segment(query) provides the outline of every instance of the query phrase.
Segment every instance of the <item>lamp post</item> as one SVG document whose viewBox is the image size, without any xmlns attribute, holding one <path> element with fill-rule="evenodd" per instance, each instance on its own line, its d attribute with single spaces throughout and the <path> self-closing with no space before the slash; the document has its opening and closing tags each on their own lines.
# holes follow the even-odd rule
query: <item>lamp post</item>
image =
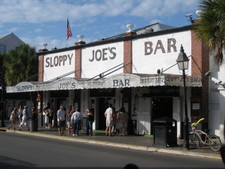
<svg viewBox="0 0 225 169">
<path fill-rule="evenodd" d="M 184 51 L 183 47 L 181 44 L 180 52 L 176 61 L 177 61 L 178 68 L 182 71 L 183 79 L 184 96 L 184 106 L 185 114 L 184 131 L 184 145 L 183 145 L 185 149 L 189 149 L 190 145 L 189 144 L 189 126 L 188 122 L 189 123 L 187 107 L 187 101 L 186 84 L 186 77 L 185 70 L 188 70 L 189 60 L 185 52 Z"/>
</svg>

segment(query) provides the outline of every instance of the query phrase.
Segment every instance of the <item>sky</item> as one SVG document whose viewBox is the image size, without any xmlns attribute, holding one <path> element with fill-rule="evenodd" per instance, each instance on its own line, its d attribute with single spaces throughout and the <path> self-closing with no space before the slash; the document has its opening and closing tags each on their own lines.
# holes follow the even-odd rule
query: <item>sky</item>
<svg viewBox="0 0 225 169">
<path fill-rule="evenodd" d="M 197 18 L 196 12 L 199 8 L 200 0 L 0 0 L 0 36 L 8 34 L 12 32 L 23 41 L 38 50 L 43 48 L 43 44 L 48 44 L 47 49 L 58 48 L 58 49 L 73 46 L 78 40 L 77 35 L 84 35 L 83 41 L 87 43 L 119 34 L 124 33 L 128 31 L 127 24 L 134 24 L 134 30 L 157 22 L 168 25 L 178 27 L 186 26 L 191 24 L 186 14 L 193 13 L 193 19 Z M 68 18 L 73 35 L 67 41 L 66 38 L 67 17 Z"/>
</svg>

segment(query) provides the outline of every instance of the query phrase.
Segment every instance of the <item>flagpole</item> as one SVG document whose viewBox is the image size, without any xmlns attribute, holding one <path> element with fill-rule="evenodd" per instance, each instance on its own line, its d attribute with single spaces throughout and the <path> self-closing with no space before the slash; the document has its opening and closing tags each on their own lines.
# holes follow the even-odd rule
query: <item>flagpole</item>
<svg viewBox="0 0 225 169">
<path fill-rule="evenodd" d="M 69 46 L 68 41 L 68 40 L 66 40 L 66 48 L 68 48 L 68 44 Z"/>
</svg>

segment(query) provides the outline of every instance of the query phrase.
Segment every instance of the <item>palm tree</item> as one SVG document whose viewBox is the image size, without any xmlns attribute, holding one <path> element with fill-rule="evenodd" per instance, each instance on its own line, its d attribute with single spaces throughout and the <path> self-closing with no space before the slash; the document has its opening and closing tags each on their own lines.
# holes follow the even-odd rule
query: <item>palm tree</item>
<svg viewBox="0 0 225 169">
<path fill-rule="evenodd" d="M 225 39 L 225 1 L 223 0 L 202 0 L 200 3 L 200 7 L 202 11 L 201 16 L 200 14 L 199 20 L 195 26 L 195 31 L 198 37 L 203 40 L 206 44 L 208 44 L 211 49 L 215 51 L 214 60 L 215 58 L 216 63 L 220 65 L 222 63 L 223 59 L 223 48 L 225 44 L 224 37 Z"/>
<path fill-rule="evenodd" d="M 15 50 L 11 50 L 8 54 L 5 54 L 4 59 L 4 68 L 5 72 L 4 79 L 6 84 L 9 85 L 14 85 L 22 81 L 32 81 L 37 80 L 37 76 L 33 76 L 37 74 L 37 64 L 38 62 L 37 57 L 35 53 L 35 48 L 31 48 L 28 44 L 21 44 L 20 46 L 16 47 L 16 49 Z"/>
</svg>

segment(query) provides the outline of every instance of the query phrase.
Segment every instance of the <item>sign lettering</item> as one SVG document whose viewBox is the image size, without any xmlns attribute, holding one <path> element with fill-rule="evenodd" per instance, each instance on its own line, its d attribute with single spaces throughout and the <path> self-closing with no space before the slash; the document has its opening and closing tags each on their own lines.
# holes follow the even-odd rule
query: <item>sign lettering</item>
<svg viewBox="0 0 225 169">
<path fill-rule="evenodd" d="M 94 50 L 92 50 L 92 55 L 90 59 L 89 57 L 89 61 L 92 62 L 95 60 L 98 61 L 105 61 L 109 59 L 113 60 L 114 59 L 116 58 L 116 47 L 109 47 L 107 48 L 100 49 Z"/>
<path fill-rule="evenodd" d="M 59 83 L 58 89 L 74 89 L 76 86 L 75 82 L 67 82 L 63 83 Z"/>
<path fill-rule="evenodd" d="M 164 43 L 160 40 L 159 40 L 155 43 L 154 43 L 151 41 L 149 41 L 145 42 L 145 55 L 148 55 L 157 54 L 157 52 L 161 51 L 161 53 L 167 53 L 165 52 L 169 53 L 172 52 L 173 49 L 173 52 L 177 52 L 176 41 L 176 39 L 174 38 L 168 38 L 166 44 L 162 44 Z M 168 50 L 165 50 L 166 49 Z"/>
<path fill-rule="evenodd" d="M 130 80 L 128 79 L 124 79 L 126 80 L 113 80 L 113 87 L 121 87 L 130 86 Z"/>
<path fill-rule="evenodd" d="M 71 61 L 73 57 L 73 54 L 69 54 L 65 55 L 61 55 L 52 57 L 47 57 L 45 60 L 45 67 L 54 67 L 61 66 L 65 66 L 66 64 L 71 65 Z"/>
<path fill-rule="evenodd" d="M 160 83 L 164 83 L 164 78 L 158 77 L 144 77 L 140 78 L 140 84 L 153 84 Z"/>
<path fill-rule="evenodd" d="M 33 87 L 32 85 L 25 85 L 21 86 L 17 86 L 17 91 L 21 91 L 19 92 L 24 91 L 30 91 L 34 88 Z"/>
</svg>

